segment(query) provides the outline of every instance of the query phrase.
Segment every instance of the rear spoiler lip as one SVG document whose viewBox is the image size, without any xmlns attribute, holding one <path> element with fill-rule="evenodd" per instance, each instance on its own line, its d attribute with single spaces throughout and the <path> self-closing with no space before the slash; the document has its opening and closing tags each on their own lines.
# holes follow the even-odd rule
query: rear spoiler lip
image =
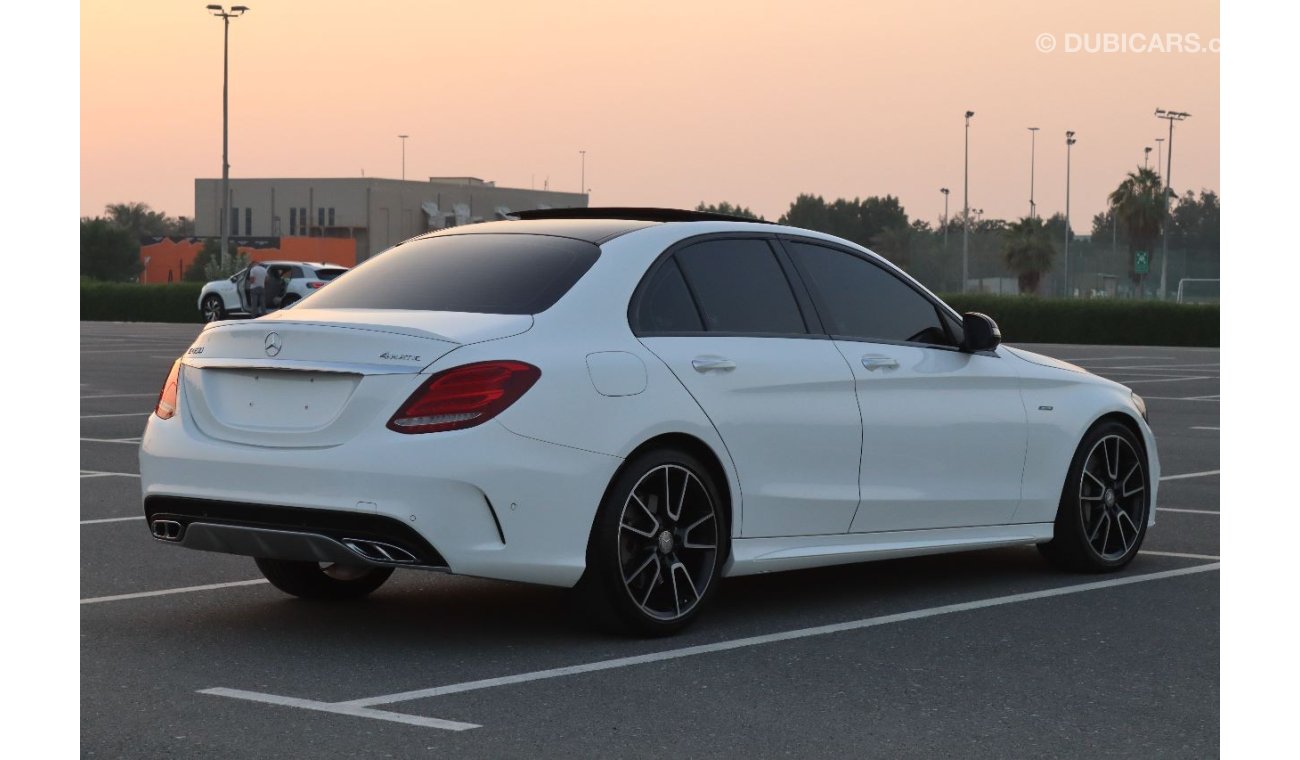
<svg viewBox="0 0 1300 760">
<path fill-rule="evenodd" d="M 202 358 L 186 357 L 181 359 L 181 365 L 201 369 L 274 370 L 363 375 L 404 374 L 418 374 L 426 367 L 424 362 L 405 365 L 301 360 L 279 360 L 267 358 Z"/>
</svg>

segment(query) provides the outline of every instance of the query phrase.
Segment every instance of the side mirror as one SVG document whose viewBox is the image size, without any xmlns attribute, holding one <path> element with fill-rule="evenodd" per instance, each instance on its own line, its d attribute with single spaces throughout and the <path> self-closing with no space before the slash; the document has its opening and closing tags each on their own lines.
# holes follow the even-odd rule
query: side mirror
<svg viewBox="0 0 1300 760">
<path fill-rule="evenodd" d="M 964 336 L 961 347 L 962 351 L 971 353 L 982 351 L 990 351 L 996 348 L 1001 342 L 1001 333 L 995 321 L 986 315 L 978 312 L 971 312 L 963 314 L 963 330 Z"/>
</svg>

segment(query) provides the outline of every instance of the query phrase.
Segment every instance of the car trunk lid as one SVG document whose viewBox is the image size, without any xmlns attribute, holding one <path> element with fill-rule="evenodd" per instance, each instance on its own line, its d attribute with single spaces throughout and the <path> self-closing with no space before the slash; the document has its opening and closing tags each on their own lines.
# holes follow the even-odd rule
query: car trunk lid
<svg viewBox="0 0 1300 760">
<path fill-rule="evenodd" d="M 373 425 L 381 426 L 418 383 L 414 375 L 460 345 L 522 333 L 533 325 L 530 316 L 368 310 L 296 311 L 258 320 L 217 324 L 204 331 L 184 357 L 181 378 L 185 407 L 202 433 L 219 440 L 268 447 L 322 447 L 338 445 Z"/>
</svg>

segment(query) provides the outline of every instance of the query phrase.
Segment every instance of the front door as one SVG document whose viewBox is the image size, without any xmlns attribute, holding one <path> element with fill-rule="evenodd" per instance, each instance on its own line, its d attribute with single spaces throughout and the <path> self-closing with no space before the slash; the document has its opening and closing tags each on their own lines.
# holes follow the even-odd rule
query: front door
<svg viewBox="0 0 1300 760">
<path fill-rule="evenodd" d="M 1027 421 L 1014 362 L 995 353 L 973 354 L 957 350 L 959 325 L 923 293 L 891 271 L 854 252 L 806 242 L 784 242 L 814 298 L 820 318 L 853 372 L 863 423 L 860 506 L 850 529 L 854 532 L 894 531 L 1006 524 L 1011 521 L 1019 503 L 1027 442 Z"/>
</svg>

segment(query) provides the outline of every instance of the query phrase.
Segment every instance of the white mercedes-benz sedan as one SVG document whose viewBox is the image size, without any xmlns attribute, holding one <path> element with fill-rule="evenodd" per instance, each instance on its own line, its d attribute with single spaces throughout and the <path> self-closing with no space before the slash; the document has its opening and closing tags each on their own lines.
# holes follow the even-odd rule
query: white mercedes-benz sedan
<svg viewBox="0 0 1300 760">
<path fill-rule="evenodd" d="M 898 268 L 860 246 L 819 232 L 691 212 L 648 209 L 574 209 L 519 213 L 519 219 L 459 227 L 416 237 L 375 256 L 289 310 L 251 321 L 210 323 L 172 369 L 144 435 L 140 453 L 144 509 L 153 537 L 182 547 L 250 556 L 274 586 L 299 598 L 336 599 L 362 596 L 378 588 L 396 568 L 414 568 L 574 588 L 599 619 L 647 636 L 678 631 L 702 612 L 723 577 L 1033 542 L 1058 566 L 1085 572 L 1117 570 L 1134 558 L 1154 517 L 1160 464 L 1142 400 L 1127 388 L 1063 362 L 1000 344 L 999 328 L 984 314 L 958 314 Z"/>
</svg>

